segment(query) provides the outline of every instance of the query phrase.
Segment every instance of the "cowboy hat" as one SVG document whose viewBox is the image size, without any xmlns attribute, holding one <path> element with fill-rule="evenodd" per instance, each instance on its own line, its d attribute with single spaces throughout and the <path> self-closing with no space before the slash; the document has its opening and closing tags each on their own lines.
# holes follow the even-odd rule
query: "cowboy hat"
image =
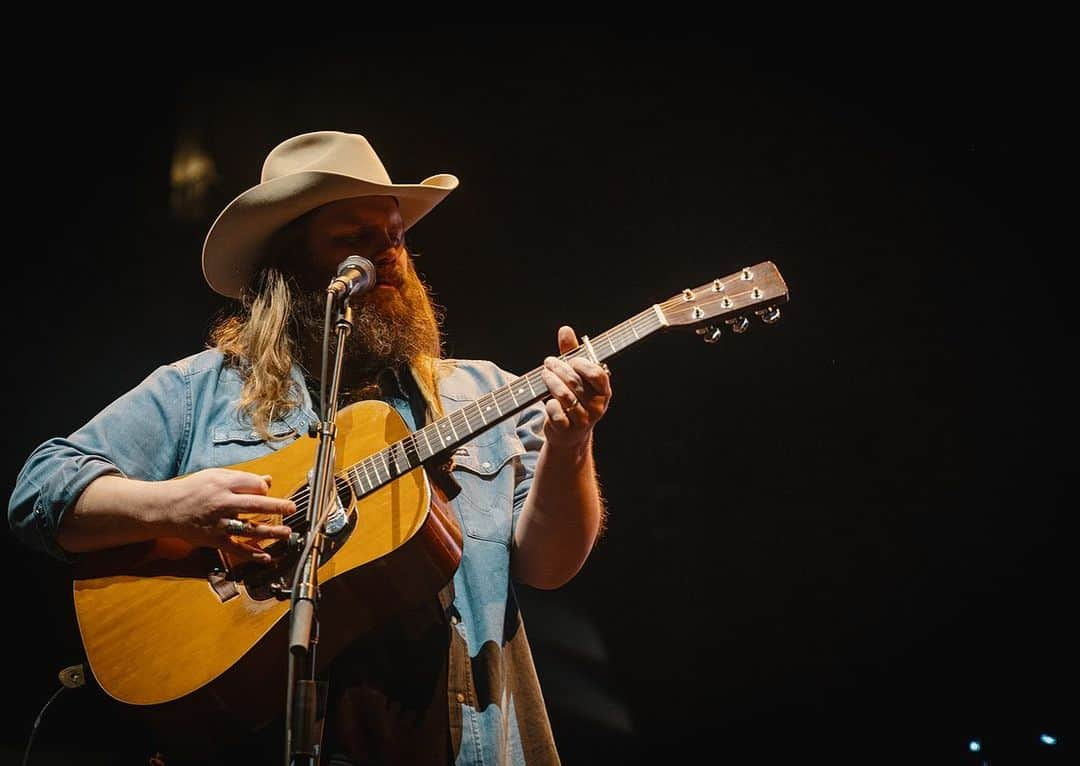
<svg viewBox="0 0 1080 766">
<path fill-rule="evenodd" d="M 251 281 L 263 254 L 262 248 L 276 231 L 306 213 L 327 203 L 361 196 L 384 195 L 396 197 L 406 231 L 458 186 L 458 178 L 449 174 L 438 174 L 425 179 L 418 184 L 394 184 L 365 136 L 335 131 L 318 131 L 295 136 L 279 144 L 268 154 L 263 166 L 260 183 L 237 196 L 220 214 L 210 228 L 203 246 L 202 265 L 205 279 L 216 292 L 235 299 Z"/>
</svg>

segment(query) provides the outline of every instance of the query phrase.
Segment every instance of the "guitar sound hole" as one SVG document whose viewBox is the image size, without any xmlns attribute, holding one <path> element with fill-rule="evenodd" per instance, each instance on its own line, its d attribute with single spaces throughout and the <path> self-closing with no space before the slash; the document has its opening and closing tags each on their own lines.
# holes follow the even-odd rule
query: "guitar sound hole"
<svg viewBox="0 0 1080 766">
<path fill-rule="evenodd" d="M 284 540 L 267 547 L 266 551 L 270 553 L 274 560 L 270 566 L 248 563 L 234 570 L 233 578 L 243 583 L 250 598 L 257 601 L 272 599 L 286 600 L 291 597 L 292 579 L 301 551 L 299 546 L 293 548 Z M 351 535 L 356 526 L 357 514 L 354 506 L 348 513 L 346 526 L 337 534 L 325 537 L 321 564 L 328 562 L 344 545 Z"/>
</svg>

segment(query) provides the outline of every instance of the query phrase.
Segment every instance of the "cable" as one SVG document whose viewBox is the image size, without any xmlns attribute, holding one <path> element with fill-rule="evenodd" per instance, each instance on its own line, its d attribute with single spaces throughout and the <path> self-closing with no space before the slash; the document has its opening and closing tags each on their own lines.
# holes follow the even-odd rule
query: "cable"
<svg viewBox="0 0 1080 766">
<path fill-rule="evenodd" d="M 67 688 L 78 688 L 85 684 L 84 666 L 80 664 L 62 669 L 58 675 L 62 684 L 45 703 L 37 716 L 28 739 L 21 766 L 27 766 L 31 749 L 33 742 L 45 712 L 55 699 Z"/>
<path fill-rule="evenodd" d="M 61 685 L 43 706 L 36 719 L 29 737 L 22 762 L 22 766 L 26 766 L 28 762 L 30 752 L 33 741 L 45 711 L 56 698 L 66 687 Z"/>
</svg>

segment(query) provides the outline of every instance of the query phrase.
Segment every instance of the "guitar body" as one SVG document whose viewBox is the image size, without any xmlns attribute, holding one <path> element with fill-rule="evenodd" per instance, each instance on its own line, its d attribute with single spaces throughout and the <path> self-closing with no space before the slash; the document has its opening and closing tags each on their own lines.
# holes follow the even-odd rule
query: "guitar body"
<svg viewBox="0 0 1080 766">
<path fill-rule="evenodd" d="M 118 701 L 189 719 L 193 711 L 227 717 L 232 725 L 245 721 L 255 726 L 283 712 L 287 679 L 287 641 L 289 598 L 273 594 L 268 585 L 280 575 L 290 581 L 296 556 L 277 573 L 269 566 L 247 566 L 248 576 L 236 576 L 216 550 L 193 547 L 178 539 L 162 539 L 81 556 L 73 586 L 75 611 L 89 665 L 102 690 Z M 319 567 L 321 630 L 315 653 L 317 669 L 323 669 L 352 640 L 398 612 L 435 597 L 452 577 L 461 559 L 462 536 L 458 524 L 444 496 L 430 484 L 422 466 L 400 476 L 351 504 L 350 527 Z M 334 474 L 409 434 L 399 413 L 381 401 L 363 401 L 339 411 Z M 287 498 L 305 490 L 318 446 L 317 439 L 302 438 L 274 453 L 230 468 L 273 476 L 270 495 Z"/>
</svg>

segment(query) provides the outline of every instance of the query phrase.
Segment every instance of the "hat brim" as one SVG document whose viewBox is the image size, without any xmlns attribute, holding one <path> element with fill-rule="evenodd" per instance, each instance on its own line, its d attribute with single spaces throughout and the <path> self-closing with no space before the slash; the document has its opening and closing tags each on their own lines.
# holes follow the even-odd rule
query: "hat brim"
<svg viewBox="0 0 1080 766">
<path fill-rule="evenodd" d="M 434 175 L 418 184 L 382 184 L 324 171 L 306 171 L 280 177 L 260 184 L 239 195 L 222 211 L 210 228 L 203 246 L 202 265 L 204 276 L 213 290 L 228 297 L 237 298 L 253 279 L 263 254 L 263 248 L 275 232 L 306 213 L 328 203 L 357 197 L 381 195 L 397 198 L 404 226 L 407 230 L 443 200 L 458 184 L 458 178 L 449 174 Z"/>
</svg>

